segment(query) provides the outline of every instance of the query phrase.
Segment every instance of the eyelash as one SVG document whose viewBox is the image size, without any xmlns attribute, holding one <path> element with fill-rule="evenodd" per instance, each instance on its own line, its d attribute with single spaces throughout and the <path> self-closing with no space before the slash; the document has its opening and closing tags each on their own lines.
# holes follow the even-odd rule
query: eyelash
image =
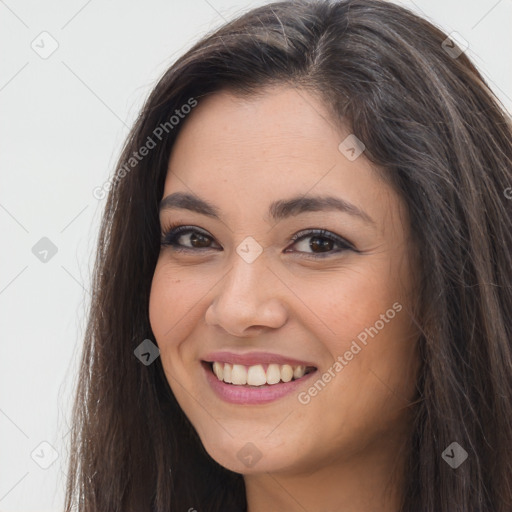
<svg viewBox="0 0 512 512">
<path fill-rule="evenodd" d="M 293 245 L 302 239 L 315 236 L 319 238 L 327 239 L 332 241 L 340 247 L 339 249 L 330 251 L 323 253 L 307 253 L 299 251 L 299 254 L 304 257 L 316 259 L 323 258 L 349 250 L 359 252 L 351 243 L 339 236 L 329 231 L 322 229 L 307 229 L 299 232 L 292 236 L 290 241 Z M 200 248 L 195 248 L 182 246 L 177 243 L 177 239 L 182 235 L 195 232 L 213 240 L 213 238 L 205 232 L 193 226 L 174 224 L 170 224 L 162 233 L 161 245 L 172 248 L 172 250 L 180 252 L 194 252 L 206 250 L 210 250 L 212 247 Z"/>
</svg>

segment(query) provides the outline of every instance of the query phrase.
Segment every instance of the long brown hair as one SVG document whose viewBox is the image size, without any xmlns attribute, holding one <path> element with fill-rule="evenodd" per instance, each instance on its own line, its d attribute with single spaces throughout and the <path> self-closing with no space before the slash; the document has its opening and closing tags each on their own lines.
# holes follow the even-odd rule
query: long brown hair
<svg viewBox="0 0 512 512">
<path fill-rule="evenodd" d="M 158 511 L 243 511 L 247 507 L 243 477 L 224 468 L 211 459 L 172 394 L 159 359 L 147 367 L 136 358 L 133 351 L 144 339 L 154 340 L 148 317 L 150 285 L 160 249 L 159 207 L 171 148 L 185 119 L 169 121 L 185 105 L 225 88 L 246 96 L 261 92 L 265 86 L 279 83 L 316 93 L 331 109 L 333 120 L 348 127 L 366 146 L 365 156 L 379 167 L 408 207 L 414 246 L 420 256 L 419 312 L 415 320 L 421 329 L 419 344 L 421 363 L 402 512 L 511 512 L 512 504 L 512 188 L 512 128 L 509 116 L 465 53 L 448 51 L 447 34 L 404 8 L 381 0 L 343 0 L 329 2 L 283 1 L 254 9 L 206 36 L 170 67 L 152 91 L 126 141 L 106 203 L 96 256 L 91 305 L 74 408 L 66 510 L 127 512 Z M 444 461 L 441 453 L 455 441 L 469 454 L 467 460 L 455 469 Z M 144 157 L 130 160 L 144 146 L 152 146 Z"/>
</svg>

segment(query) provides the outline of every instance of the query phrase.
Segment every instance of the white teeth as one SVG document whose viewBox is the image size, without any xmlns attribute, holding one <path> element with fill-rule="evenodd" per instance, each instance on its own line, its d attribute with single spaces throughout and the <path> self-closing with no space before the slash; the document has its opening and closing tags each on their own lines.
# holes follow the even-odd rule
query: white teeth
<svg viewBox="0 0 512 512">
<path fill-rule="evenodd" d="M 283 365 L 281 368 L 281 380 L 283 380 L 283 382 L 288 382 L 292 380 L 293 376 L 293 368 L 289 365 Z"/>
<path fill-rule="evenodd" d="M 276 384 L 280 381 L 281 377 L 281 373 L 279 365 L 275 364 L 269 364 L 268 369 L 267 367 L 266 379 L 268 384 Z"/>
<path fill-rule="evenodd" d="M 306 367 L 302 365 L 295 366 L 287 365 L 269 364 L 265 373 L 264 366 L 260 364 L 247 367 L 243 365 L 237 364 L 232 365 L 228 363 L 213 362 L 213 371 L 219 380 L 236 385 L 240 385 L 261 386 L 266 384 L 271 385 L 281 382 L 289 382 L 293 379 L 298 379 L 304 376 L 306 372 Z"/>
<path fill-rule="evenodd" d="M 218 378 L 219 380 L 223 380 L 224 372 L 224 366 L 223 364 L 218 362 L 214 362 L 213 365 L 213 370 L 215 374 Z"/>
<path fill-rule="evenodd" d="M 305 366 L 300 365 L 300 366 L 295 367 L 293 373 L 293 377 L 296 379 L 303 377 L 305 373 Z"/>
<path fill-rule="evenodd" d="M 250 366 L 247 372 L 247 384 L 254 386 L 259 386 L 263 385 L 267 383 L 267 379 L 265 371 L 261 365 L 256 365 L 254 366 Z"/>
<path fill-rule="evenodd" d="M 247 384 L 247 372 L 246 368 L 242 365 L 234 364 L 232 368 L 231 379 L 233 384 L 239 385 L 243 385 Z"/>
<path fill-rule="evenodd" d="M 223 378 L 222 380 L 227 383 L 232 383 L 232 367 L 231 365 L 226 363 L 227 364 L 224 364 L 223 374 Z M 222 363 L 218 363 L 221 364 L 222 366 Z"/>
</svg>

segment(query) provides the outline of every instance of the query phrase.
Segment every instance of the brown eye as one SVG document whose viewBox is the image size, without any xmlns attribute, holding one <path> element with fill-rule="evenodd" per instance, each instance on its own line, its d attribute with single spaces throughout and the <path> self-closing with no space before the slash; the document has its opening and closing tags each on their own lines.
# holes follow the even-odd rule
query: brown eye
<svg viewBox="0 0 512 512">
<path fill-rule="evenodd" d="M 357 251 L 353 245 L 338 235 L 322 229 L 314 229 L 299 232 L 292 238 L 293 244 L 298 252 L 308 256 L 319 257 L 325 257 L 334 254 L 340 253 L 346 250 L 352 250 Z M 288 250 L 285 252 L 292 252 Z"/>
<path fill-rule="evenodd" d="M 313 251 L 322 252 L 326 252 L 333 249 L 334 244 L 333 240 L 327 238 L 317 237 L 311 237 L 310 240 L 309 246 Z"/>
<path fill-rule="evenodd" d="M 173 229 L 169 229 L 162 237 L 161 244 L 165 246 L 170 246 L 176 250 L 196 250 L 213 248 L 212 246 L 213 240 L 210 236 L 195 228 L 188 226 L 179 226 Z"/>
<path fill-rule="evenodd" d="M 190 244 L 194 247 L 202 248 L 203 247 L 209 247 L 211 244 L 211 239 L 203 234 L 191 231 L 190 233 L 186 233 L 179 236 L 178 240 L 187 236 L 190 235 Z"/>
</svg>

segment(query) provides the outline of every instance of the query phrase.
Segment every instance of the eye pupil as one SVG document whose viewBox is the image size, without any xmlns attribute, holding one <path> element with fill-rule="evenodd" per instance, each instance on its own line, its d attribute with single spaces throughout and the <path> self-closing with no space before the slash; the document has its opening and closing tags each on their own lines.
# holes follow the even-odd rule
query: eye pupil
<svg viewBox="0 0 512 512">
<path fill-rule="evenodd" d="M 311 239 L 310 246 L 312 250 L 319 249 L 319 252 L 326 252 L 332 250 L 333 246 L 333 240 L 327 239 L 329 238 L 319 237 L 312 237 Z"/>
<path fill-rule="evenodd" d="M 190 236 L 190 240 L 191 244 L 195 247 L 209 247 L 211 240 L 207 237 L 199 233 L 193 232 L 192 232 Z M 196 242 L 198 242 L 197 246 Z"/>
</svg>

